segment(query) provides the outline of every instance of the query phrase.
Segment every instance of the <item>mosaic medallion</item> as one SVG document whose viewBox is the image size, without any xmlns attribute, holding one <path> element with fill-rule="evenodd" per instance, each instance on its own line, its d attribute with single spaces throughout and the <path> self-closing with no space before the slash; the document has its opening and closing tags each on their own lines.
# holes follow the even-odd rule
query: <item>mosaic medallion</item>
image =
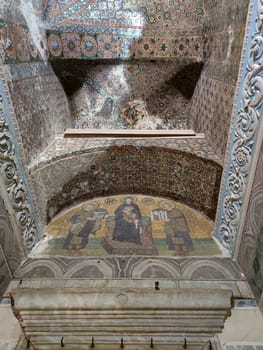
<svg viewBox="0 0 263 350">
<path fill-rule="evenodd" d="M 48 46 L 48 48 L 51 54 L 56 57 L 60 56 L 62 53 L 62 43 L 60 38 L 59 37 L 59 36 L 53 34 L 51 35 L 50 35 L 47 42 Z"/>
<path fill-rule="evenodd" d="M 90 36 L 85 36 L 82 38 L 81 45 L 81 50 L 83 55 L 89 57 L 95 56 L 97 52 L 98 46 L 96 41 L 95 38 L 94 38 Z"/>
</svg>

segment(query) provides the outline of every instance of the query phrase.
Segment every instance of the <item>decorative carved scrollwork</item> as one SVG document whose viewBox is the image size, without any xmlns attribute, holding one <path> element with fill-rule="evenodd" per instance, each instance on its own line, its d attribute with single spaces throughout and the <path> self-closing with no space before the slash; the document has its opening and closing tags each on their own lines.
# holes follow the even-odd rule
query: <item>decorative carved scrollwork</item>
<svg viewBox="0 0 263 350">
<path fill-rule="evenodd" d="M 221 212 L 219 219 L 219 237 L 224 246 L 232 252 L 234 251 L 241 217 L 247 184 L 257 137 L 257 133 L 262 112 L 263 100 L 263 0 L 258 0 L 258 13 L 254 23 L 256 27 L 252 39 L 248 54 L 246 72 L 241 93 L 241 101 L 239 101 L 238 110 L 234 122 L 232 134 L 232 140 L 229 146 L 230 151 L 228 157 L 226 168 L 226 185 L 222 193 Z"/>
<path fill-rule="evenodd" d="M 37 241 L 36 229 L 32 215 L 31 208 L 23 179 L 21 177 L 18 168 L 18 164 L 16 159 L 14 141 L 9 129 L 6 118 L 6 113 L 4 101 L 5 97 L 3 92 L 0 89 L 0 170 L 4 183 L 7 192 L 16 216 L 19 227 L 20 227 L 25 248 L 28 252 L 33 248 Z"/>
</svg>

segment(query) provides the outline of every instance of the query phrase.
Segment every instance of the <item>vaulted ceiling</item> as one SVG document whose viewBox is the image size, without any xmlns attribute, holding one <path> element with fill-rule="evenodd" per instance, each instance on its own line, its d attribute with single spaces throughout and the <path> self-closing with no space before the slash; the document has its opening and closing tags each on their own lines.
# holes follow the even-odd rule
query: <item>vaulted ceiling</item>
<svg viewBox="0 0 263 350">
<path fill-rule="evenodd" d="M 256 261 L 261 266 L 261 255 L 256 247 L 261 217 L 261 169 L 259 125 L 262 93 L 259 39 L 262 28 L 253 16 L 250 32 L 246 29 L 249 1 L 206 0 L 202 1 L 122 1 L 112 0 L 98 1 L 60 0 L 4 1 L 0 4 L 1 54 L 1 142 L 0 146 L 2 227 L 11 235 L 0 234 L 0 242 L 3 252 L 16 278 L 85 278 L 174 279 L 194 281 L 191 288 L 198 288 L 198 281 L 205 280 L 207 288 L 220 288 L 219 284 L 213 284 L 215 280 L 224 281 L 235 297 L 253 298 L 241 272 L 245 270 L 259 298 L 263 287 L 259 285 L 260 275 L 255 266 L 250 269 L 246 263 Z M 130 254 L 122 250 L 115 250 L 113 225 L 118 225 L 117 212 L 127 197 L 133 198 L 125 214 L 134 225 L 133 233 L 140 227 L 156 249 L 153 258 L 137 252 L 143 251 L 131 246 Z M 110 243 L 104 254 L 97 256 L 96 244 L 100 245 L 100 236 L 86 242 L 93 255 L 88 257 L 82 252 L 81 217 L 95 225 L 104 225 L 99 232 Z M 193 257 L 201 246 L 199 214 L 214 227 L 208 239 L 217 239 L 221 258 L 213 257 L 211 241 L 202 241 L 203 245 L 207 244 L 200 255 L 209 255 L 208 259 Z M 169 246 L 169 231 L 180 222 L 185 227 L 198 227 L 200 232 L 183 231 L 172 240 L 181 246 L 181 250 L 156 247 Z M 47 225 L 58 219 L 69 231 L 65 237 L 45 237 Z M 242 47 L 248 32 L 255 45 Z M 159 205 L 164 200 L 178 210 L 173 212 Z M 85 213 L 90 201 L 97 206 L 95 213 Z M 185 244 L 188 235 L 192 236 L 194 250 L 189 249 L 190 243 Z M 96 129 L 96 137 L 91 133 L 83 128 Z M 168 249 L 171 257 L 160 256 Z M 239 259 L 240 265 L 225 256 Z M 97 230 L 85 227 L 91 235 Z M 257 210 L 245 214 L 255 205 Z M 33 280 L 30 289 L 38 286 Z M 52 251 L 48 256 L 38 253 Z M 128 132 L 132 130 L 138 131 L 137 135 Z M 67 128 L 71 132 L 65 138 Z"/>
</svg>

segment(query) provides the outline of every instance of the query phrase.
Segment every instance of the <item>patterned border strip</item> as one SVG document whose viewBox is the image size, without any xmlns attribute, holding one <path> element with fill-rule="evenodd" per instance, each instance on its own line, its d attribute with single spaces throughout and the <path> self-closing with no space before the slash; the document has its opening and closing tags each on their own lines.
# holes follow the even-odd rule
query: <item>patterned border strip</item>
<svg viewBox="0 0 263 350">
<path fill-rule="evenodd" d="M 87 33 L 82 35 L 78 33 L 71 33 L 55 31 L 47 31 L 47 44 L 50 56 L 50 59 L 64 58 L 91 59 L 118 58 L 122 59 L 141 58 L 164 58 L 195 59 L 199 60 L 203 58 L 203 41 L 202 36 L 198 35 L 180 36 L 167 36 L 157 37 L 153 36 L 149 37 L 143 36 L 137 39 L 131 36 L 115 35 L 97 35 L 93 36 Z"/>
<path fill-rule="evenodd" d="M 252 173 L 251 169 L 256 149 L 257 140 L 260 136 L 259 130 L 260 126 L 263 103 L 263 4 L 263 0 L 252 0 L 251 22 L 248 22 L 249 30 L 246 50 L 244 60 L 237 98 L 237 103 L 235 107 L 234 116 L 225 167 L 225 175 L 223 180 L 221 197 L 219 203 L 216 232 L 216 236 L 229 251 L 233 256 L 237 248 L 238 236 L 241 227 L 242 215 L 245 211 L 245 200 L 249 182 Z"/>
<path fill-rule="evenodd" d="M 142 1 L 138 0 L 127 1 L 121 0 L 116 1 L 74 0 L 65 2 L 64 6 L 57 6 L 59 1 L 45 0 L 46 4 L 42 7 L 45 11 L 44 16 L 49 26 L 67 27 L 70 28 L 78 27 L 80 29 L 92 26 L 99 31 L 104 28 L 116 32 L 120 26 L 126 27 L 129 26 L 129 31 L 138 28 L 140 31 L 145 30 L 147 27 L 155 25 L 159 28 L 162 23 L 171 23 L 179 25 L 184 17 L 191 23 L 193 20 L 195 23 L 194 27 L 201 25 L 204 13 L 204 8 L 203 1 L 169 1 L 157 2 L 153 0 Z"/>
<path fill-rule="evenodd" d="M 15 213 L 17 221 L 19 225 L 25 248 L 28 252 L 32 250 L 39 238 L 33 216 L 32 212 L 33 210 L 31 205 L 30 196 L 23 170 L 18 153 L 18 148 L 14 136 L 13 128 L 8 106 L 7 99 L 2 82 L 0 80 L 0 172 L 3 178 L 10 201 Z"/>
<path fill-rule="evenodd" d="M 110 34 L 92 35 L 89 33 L 80 34 L 76 32 L 69 32 L 53 31 L 47 30 L 47 42 L 49 58 L 52 59 L 62 58 L 87 59 L 102 59 L 117 58 L 121 59 L 142 58 L 166 58 L 202 60 L 203 56 L 203 39 L 201 35 L 175 35 L 155 36 L 157 35 L 139 37 L 128 35 L 114 35 Z M 32 39 L 30 32 L 26 26 L 10 23 L 0 19 L 0 38 L 5 54 L 4 60 L 5 64 L 14 64 L 24 62 L 38 62 L 43 60 Z M 39 45 L 44 49 L 47 44 L 41 40 Z"/>
</svg>

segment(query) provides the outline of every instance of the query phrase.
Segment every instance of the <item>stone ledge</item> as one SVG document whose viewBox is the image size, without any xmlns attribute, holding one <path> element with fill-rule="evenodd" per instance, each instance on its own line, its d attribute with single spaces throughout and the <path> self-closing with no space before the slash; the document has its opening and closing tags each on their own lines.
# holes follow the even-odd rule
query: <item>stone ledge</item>
<svg viewBox="0 0 263 350">
<path fill-rule="evenodd" d="M 79 281 L 75 280 L 75 287 L 67 288 L 26 288 L 19 286 L 12 294 L 14 306 L 14 311 L 31 342 L 38 350 L 43 344 L 52 346 L 59 343 L 57 339 L 62 339 L 66 343 L 74 344 L 79 349 L 86 348 L 90 340 L 94 336 L 97 344 L 115 344 L 117 339 L 124 338 L 125 342 L 147 344 L 151 338 L 163 344 L 182 344 L 182 334 L 193 344 L 204 343 L 222 330 L 225 320 L 230 314 L 232 303 L 232 290 L 213 289 L 163 288 L 159 290 L 143 288 L 137 285 L 132 288 L 124 287 L 121 291 L 115 280 L 107 281 L 106 288 L 88 288 L 90 282 L 86 281 L 86 288 L 77 286 Z"/>
<path fill-rule="evenodd" d="M 135 137 L 133 138 L 142 137 L 149 137 L 153 138 L 160 137 L 193 137 L 197 136 L 200 137 L 204 137 L 204 134 L 197 134 L 192 130 L 182 130 L 178 129 L 176 130 L 172 130 L 160 129 L 156 130 L 148 129 L 150 130 L 130 129 L 66 129 L 64 133 L 64 138 L 80 138 L 103 137 Z"/>
</svg>

